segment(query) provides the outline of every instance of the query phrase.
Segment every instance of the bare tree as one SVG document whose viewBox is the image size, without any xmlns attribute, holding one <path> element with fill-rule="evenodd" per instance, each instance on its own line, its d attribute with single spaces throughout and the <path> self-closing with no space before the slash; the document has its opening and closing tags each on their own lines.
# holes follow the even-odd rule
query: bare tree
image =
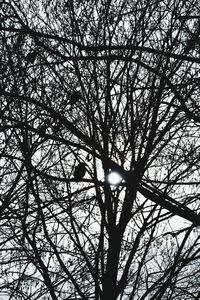
<svg viewBox="0 0 200 300">
<path fill-rule="evenodd" d="M 10 299 L 93 299 L 98 300 L 135 299 L 199 299 L 199 256 L 200 252 L 199 241 L 199 158 L 200 110 L 198 101 L 200 52 L 199 1 L 127 1 L 123 0 L 111 1 L 21 1 L 1 1 L 0 7 L 1 29 L 0 134 L 1 141 L 0 160 L 0 229 L 1 233 L 0 248 L 0 293 L 6 293 Z M 114 183 L 109 179 L 111 174 L 119 174 L 118 182 Z"/>
</svg>

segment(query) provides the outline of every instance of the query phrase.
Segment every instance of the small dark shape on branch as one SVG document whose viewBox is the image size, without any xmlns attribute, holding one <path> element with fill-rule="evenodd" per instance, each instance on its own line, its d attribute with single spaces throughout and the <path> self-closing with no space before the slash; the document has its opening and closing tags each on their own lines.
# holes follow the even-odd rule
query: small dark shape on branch
<svg viewBox="0 0 200 300">
<path fill-rule="evenodd" d="M 82 179 L 84 176 L 86 172 L 86 164 L 84 163 L 80 163 L 79 165 L 75 167 L 74 176 L 75 179 L 78 180 Z"/>
<path fill-rule="evenodd" d="M 30 63 L 33 63 L 35 61 L 37 53 L 36 49 L 35 51 L 31 52 L 28 53 L 25 57 L 26 61 Z"/>
<path fill-rule="evenodd" d="M 38 128 L 38 131 L 40 135 L 44 135 L 46 132 L 47 128 L 47 124 L 42 124 L 44 125 L 40 125 L 42 126 Z"/>
<path fill-rule="evenodd" d="M 81 95 L 82 94 L 78 91 L 75 91 L 71 93 L 70 96 L 70 104 L 73 105 L 74 104 L 82 98 Z"/>
</svg>

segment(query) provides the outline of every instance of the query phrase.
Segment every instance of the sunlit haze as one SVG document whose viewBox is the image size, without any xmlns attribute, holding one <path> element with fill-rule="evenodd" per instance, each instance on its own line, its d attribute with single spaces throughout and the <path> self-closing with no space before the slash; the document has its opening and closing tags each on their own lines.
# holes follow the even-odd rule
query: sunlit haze
<svg viewBox="0 0 200 300">
<path fill-rule="evenodd" d="M 110 172 L 107 177 L 108 182 L 112 185 L 116 185 L 120 183 L 122 179 L 122 178 L 119 173 L 115 172 Z"/>
</svg>

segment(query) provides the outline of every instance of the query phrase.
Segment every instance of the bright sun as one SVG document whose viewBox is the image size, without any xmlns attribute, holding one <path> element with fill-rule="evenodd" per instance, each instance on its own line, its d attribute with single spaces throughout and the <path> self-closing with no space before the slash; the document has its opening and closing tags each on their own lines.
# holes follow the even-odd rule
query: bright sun
<svg viewBox="0 0 200 300">
<path fill-rule="evenodd" d="M 108 182 L 112 185 L 116 185 L 120 183 L 122 179 L 122 178 L 119 173 L 115 172 L 110 172 L 107 177 Z"/>
</svg>

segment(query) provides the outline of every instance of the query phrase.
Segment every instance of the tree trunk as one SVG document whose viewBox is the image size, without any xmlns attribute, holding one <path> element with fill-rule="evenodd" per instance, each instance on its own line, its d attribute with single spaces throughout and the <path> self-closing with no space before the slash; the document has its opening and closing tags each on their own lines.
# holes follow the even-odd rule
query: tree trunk
<svg viewBox="0 0 200 300">
<path fill-rule="evenodd" d="M 101 300 L 108 300 L 106 299 L 112 300 L 116 300 L 118 295 L 117 286 L 118 265 L 120 253 L 121 245 L 121 241 L 122 239 L 120 234 L 118 230 L 114 230 L 110 236 L 109 241 L 109 246 L 107 259 L 106 272 L 104 275 L 103 282 L 103 288 Z"/>
</svg>

